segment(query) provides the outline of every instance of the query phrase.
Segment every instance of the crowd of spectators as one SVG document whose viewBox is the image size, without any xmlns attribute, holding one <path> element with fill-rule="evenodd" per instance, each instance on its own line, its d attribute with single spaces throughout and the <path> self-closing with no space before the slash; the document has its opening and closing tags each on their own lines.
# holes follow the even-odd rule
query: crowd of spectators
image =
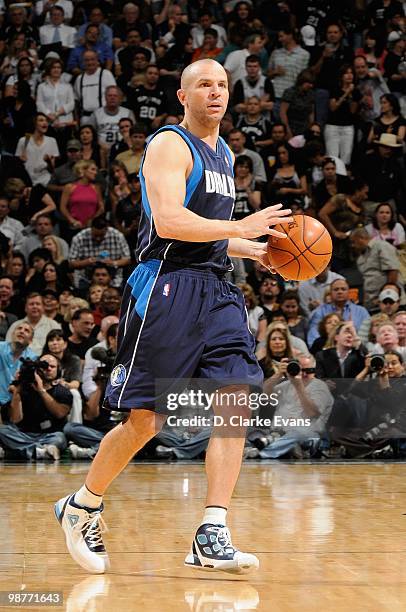
<svg viewBox="0 0 406 612">
<path fill-rule="evenodd" d="M 114 358 L 121 291 L 133 265 L 141 210 L 140 165 L 147 137 L 160 127 L 180 123 L 183 113 L 176 94 L 185 65 L 208 57 L 222 63 L 229 77 L 230 103 L 219 130 L 235 155 L 236 220 L 278 201 L 298 214 L 314 215 L 326 225 L 333 239 L 334 250 L 330 267 L 311 281 L 289 282 L 254 263 L 236 261 L 230 279 L 242 288 L 267 392 L 277 391 L 282 402 L 273 413 L 284 425 L 249 430 L 245 457 L 396 457 L 406 453 L 406 424 L 402 400 L 406 387 L 406 175 L 405 171 L 406 97 L 406 3 L 399 0 L 137 0 L 133 2 L 102 0 L 35 0 L 24 3 L 0 0 L 0 409 L 0 456 L 56 460 L 67 448 L 73 458 L 92 458 L 104 433 L 115 426 L 120 416 L 100 410 L 104 386 Z M 160 457 L 187 458 L 204 454 L 208 431 L 194 430 L 175 433 L 165 429 L 150 452 Z M 289 425 L 289 420 L 303 418 L 311 423 L 302 427 Z"/>
</svg>

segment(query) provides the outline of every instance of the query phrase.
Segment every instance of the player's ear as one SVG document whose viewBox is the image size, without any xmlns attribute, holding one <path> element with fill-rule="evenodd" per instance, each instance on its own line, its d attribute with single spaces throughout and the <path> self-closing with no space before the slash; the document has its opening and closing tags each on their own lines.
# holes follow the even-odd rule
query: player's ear
<svg viewBox="0 0 406 612">
<path fill-rule="evenodd" d="M 183 107 L 184 105 L 185 107 L 185 103 L 186 93 L 184 89 L 179 89 L 177 92 L 177 96 L 179 100 Z"/>
</svg>

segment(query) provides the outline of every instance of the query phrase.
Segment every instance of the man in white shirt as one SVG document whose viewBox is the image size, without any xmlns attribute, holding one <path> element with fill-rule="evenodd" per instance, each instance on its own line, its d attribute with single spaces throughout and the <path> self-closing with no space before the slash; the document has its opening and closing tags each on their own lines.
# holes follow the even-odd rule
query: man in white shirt
<svg viewBox="0 0 406 612">
<path fill-rule="evenodd" d="M 233 51 L 228 55 L 224 64 L 224 67 L 229 75 L 231 83 L 231 89 L 237 81 L 242 79 L 247 75 L 245 61 L 249 55 L 259 55 L 264 45 L 264 38 L 259 34 L 251 34 L 246 40 L 244 49 Z"/>
<path fill-rule="evenodd" d="M 65 23 L 70 23 L 73 15 L 73 2 L 70 0 L 38 0 L 35 4 L 35 12 L 38 17 L 44 19 L 45 24 L 50 24 L 50 12 L 54 6 L 59 6 L 64 9 L 65 19 Z"/>
<path fill-rule="evenodd" d="M 13 323 L 7 331 L 6 341 L 11 342 L 14 330 L 21 322 L 28 322 L 33 327 L 34 333 L 31 343 L 29 347 L 32 351 L 38 355 L 41 355 L 46 339 L 47 334 L 54 329 L 61 329 L 60 324 L 44 315 L 44 310 L 43 299 L 39 293 L 32 293 L 27 296 L 25 307 L 26 317 Z"/>
<path fill-rule="evenodd" d="M 0 195 L 0 232 L 8 238 L 12 244 L 13 250 L 20 250 L 24 239 L 22 232 L 24 227 L 21 222 L 8 216 L 10 211 L 8 197 Z"/>
<path fill-rule="evenodd" d="M 75 47 L 75 38 L 76 32 L 75 28 L 65 25 L 64 22 L 65 13 L 63 7 L 55 5 L 50 11 L 50 24 L 41 26 L 39 29 L 40 39 L 41 45 L 47 45 L 61 43 L 62 47 L 67 49 Z"/>
<path fill-rule="evenodd" d="M 83 74 L 78 76 L 74 85 L 74 94 L 79 106 L 81 118 L 81 124 L 85 124 L 89 122 L 89 118 L 93 112 L 106 104 L 105 94 L 108 87 L 116 85 L 115 78 L 109 70 L 100 68 L 98 57 L 96 52 L 92 50 L 88 50 L 83 53 L 83 61 L 85 68 Z"/>
<path fill-rule="evenodd" d="M 96 129 L 99 143 L 110 147 L 119 139 L 119 121 L 124 118 L 130 118 L 135 124 L 135 118 L 132 111 L 120 105 L 122 98 L 121 92 L 117 86 L 113 85 L 106 88 L 105 94 L 106 102 L 105 106 L 97 109 L 89 118 L 89 122 Z"/>
<path fill-rule="evenodd" d="M 279 113 L 280 101 L 285 90 L 295 85 L 296 79 L 300 72 L 308 67 L 310 56 L 309 52 L 298 45 L 295 39 L 295 35 L 293 30 L 289 28 L 283 28 L 278 33 L 278 39 L 281 46 L 273 51 L 270 58 L 268 75 L 272 80 L 274 88 L 276 104 L 274 108 L 274 113 L 279 119 Z"/>
<path fill-rule="evenodd" d="M 210 11 L 206 9 L 202 9 L 199 14 L 198 19 L 198 25 L 192 28 L 191 33 L 193 41 L 193 49 L 197 49 L 203 45 L 204 32 L 209 28 L 215 29 L 218 33 L 218 37 L 216 46 L 219 48 L 223 48 L 228 44 L 227 35 L 225 30 L 222 26 L 213 23 L 213 17 L 210 12 Z"/>
</svg>

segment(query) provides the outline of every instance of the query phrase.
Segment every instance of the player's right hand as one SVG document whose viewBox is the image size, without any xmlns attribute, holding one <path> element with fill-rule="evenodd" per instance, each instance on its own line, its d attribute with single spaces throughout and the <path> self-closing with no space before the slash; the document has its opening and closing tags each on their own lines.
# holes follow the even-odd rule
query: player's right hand
<svg viewBox="0 0 406 612">
<path fill-rule="evenodd" d="M 283 204 L 278 204 L 270 206 L 265 209 L 252 214 L 239 221 L 238 222 L 241 228 L 240 238 L 244 238 L 251 239 L 266 235 L 270 235 L 281 238 L 286 238 L 286 234 L 270 228 L 270 226 L 292 222 L 291 209 L 282 209 Z"/>
</svg>

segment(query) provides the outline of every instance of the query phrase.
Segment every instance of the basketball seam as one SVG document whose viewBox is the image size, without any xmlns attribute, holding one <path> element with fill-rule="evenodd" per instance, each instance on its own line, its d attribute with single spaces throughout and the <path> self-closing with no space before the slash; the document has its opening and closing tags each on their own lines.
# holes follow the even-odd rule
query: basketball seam
<svg viewBox="0 0 406 612">
<path fill-rule="evenodd" d="M 324 229 L 322 233 L 321 233 L 319 237 L 318 237 L 308 246 L 306 245 L 307 249 L 308 250 L 322 238 L 327 231 L 324 227 Z M 306 243 L 304 241 L 303 239 L 304 244 L 306 244 Z"/>
<path fill-rule="evenodd" d="M 315 271 L 317 271 L 316 267 L 313 265 L 311 261 L 307 258 L 305 254 L 308 249 L 306 246 L 306 250 L 302 252 L 297 244 L 287 232 L 285 232 L 294 246 L 296 247 L 299 252 L 299 255 L 295 255 L 291 254 L 294 258 L 294 259 L 298 261 L 299 265 L 299 273 L 300 271 L 300 265 L 299 256 L 303 256 L 313 269 Z M 290 251 L 285 251 L 282 249 L 277 249 L 280 251 L 284 252 L 288 252 Z M 277 247 L 273 247 L 271 248 L 275 248 Z"/>
</svg>

